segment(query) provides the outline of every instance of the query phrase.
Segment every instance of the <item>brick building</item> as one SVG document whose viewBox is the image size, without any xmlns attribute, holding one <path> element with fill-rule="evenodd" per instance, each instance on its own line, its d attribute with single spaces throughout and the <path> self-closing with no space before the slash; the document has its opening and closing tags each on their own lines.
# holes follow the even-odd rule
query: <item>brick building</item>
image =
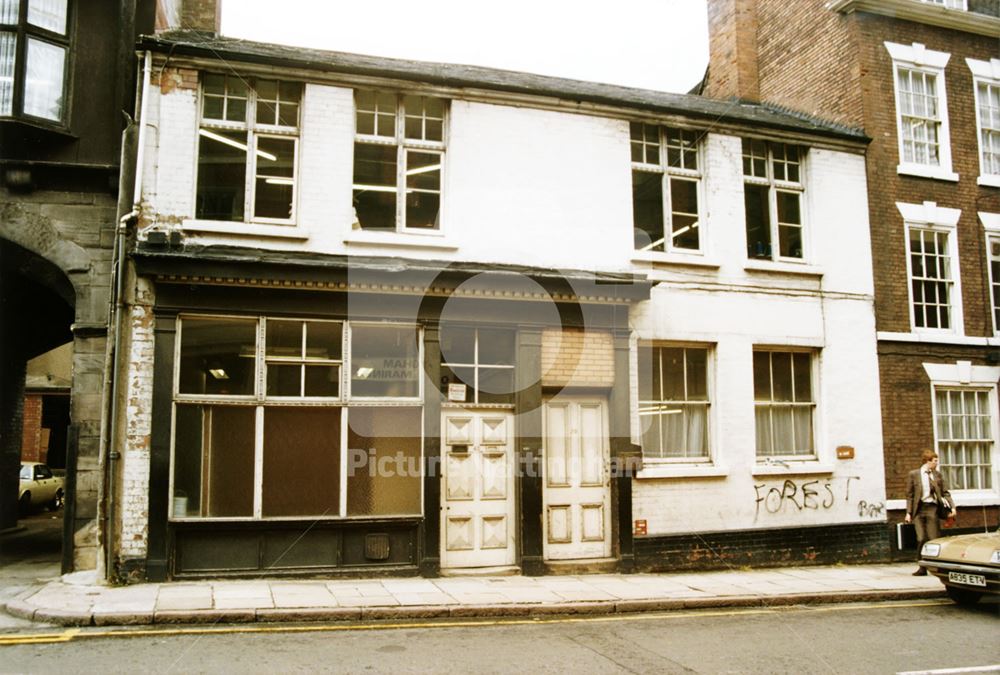
<svg viewBox="0 0 1000 675">
<path fill-rule="evenodd" d="M 959 508 L 958 528 L 997 527 L 1000 492 L 997 383 L 1000 378 L 1000 93 L 1000 2 L 993 0 L 709 0 L 710 66 L 701 91 L 718 98 L 770 103 L 862 129 L 871 140 L 867 153 L 868 205 L 871 223 L 888 516 L 891 523 L 903 519 L 905 474 L 918 465 L 920 450 L 935 447 Z"/>
<path fill-rule="evenodd" d="M 316 573 L 436 574 L 466 570 L 510 570 L 538 574 L 568 569 L 674 569 L 878 559 L 887 554 L 863 134 L 849 127 L 757 106 L 466 66 L 415 62 L 256 43 L 183 30 L 142 38 L 144 73 L 139 131 L 141 204 L 131 261 L 114 446 L 120 453 L 112 558 L 117 576 L 133 579 Z"/>
</svg>

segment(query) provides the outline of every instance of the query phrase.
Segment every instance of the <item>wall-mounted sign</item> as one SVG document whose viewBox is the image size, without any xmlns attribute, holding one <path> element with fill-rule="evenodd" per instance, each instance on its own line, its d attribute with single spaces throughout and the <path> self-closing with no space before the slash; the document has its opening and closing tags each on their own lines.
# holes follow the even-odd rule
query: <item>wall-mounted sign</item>
<svg viewBox="0 0 1000 675">
<path fill-rule="evenodd" d="M 467 395 L 467 385 L 460 383 L 449 383 L 448 388 L 448 400 L 455 402 L 465 402 Z"/>
<path fill-rule="evenodd" d="M 647 535 L 647 522 L 644 518 L 639 520 L 635 520 L 634 527 L 634 535 Z"/>
<path fill-rule="evenodd" d="M 855 451 L 853 446 L 848 446 L 838 446 L 836 450 L 837 458 L 840 459 L 853 459 L 855 455 Z"/>
</svg>

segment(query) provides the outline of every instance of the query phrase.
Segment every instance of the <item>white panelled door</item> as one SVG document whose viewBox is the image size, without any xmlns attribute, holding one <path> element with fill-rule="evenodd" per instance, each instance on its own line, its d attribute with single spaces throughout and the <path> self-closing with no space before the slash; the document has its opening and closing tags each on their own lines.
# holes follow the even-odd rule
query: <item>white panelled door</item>
<svg viewBox="0 0 1000 675">
<path fill-rule="evenodd" d="M 445 411 L 442 417 L 442 443 L 443 461 L 441 519 L 441 568 L 463 568 L 507 566 L 515 564 L 515 541 L 516 527 L 514 503 L 513 415 L 505 412 L 473 412 L 463 411 Z"/>
<path fill-rule="evenodd" d="M 611 557 L 610 478 L 610 458 L 607 413 L 605 399 L 590 397 L 560 397 L 546 402 L 544 410 L 544 454 L 543 525 L 544 557 L 548 560 L 577 560 Z"/>
</svg>

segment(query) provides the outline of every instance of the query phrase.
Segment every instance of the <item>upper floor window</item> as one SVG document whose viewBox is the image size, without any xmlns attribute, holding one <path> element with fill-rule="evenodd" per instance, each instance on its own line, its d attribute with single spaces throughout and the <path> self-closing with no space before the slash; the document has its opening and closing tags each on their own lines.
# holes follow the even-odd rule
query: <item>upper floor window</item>
<svg viewBox="0 0 1000 675">
<path fill-rule="evenodd" d="M 974 80 L 980 160 L 980 176 L 978 180 L 980 184 L 1000 187 L 1000 60 L 982 61 L 966 59 L 973 74 Z"/>
<path fill-rule="evenodd" d="M 919 0 L 927 4 L 932 4 L 952 9 L 963 10 L 963 11 L 967 9 L 966 0 Z"/>
<path fill-rule="evenodd" d="M 744 139 L 742 152 L 748 257 L 752 258 L 801 260 L 804 256 L 804 226 L 802 201 L 804 189 L 802 171 L 803 149 L 798 146 L 755 139 Z"/>
<path fill-rule="evenodd" d="M 68 0 L 0 0 L 0 117 L 16 117 L 33 118 L 52 123 L 63 124 L 66 117 L 66 66 L 69 47 L 68 24 Z"/>
<path fill-rule="evenodd" d="M 630 126 L 634 236 L 635 249 L 639 251 L 697 251 L 701 249 L 699 209 L 699 185 L 701 176 L 699 168 L 699 147 L 703 133 L 694 131 L 633 122 Z"/>
<path fill-rule="evenodd" d="M 944 69 L 950 57 L 947 53 L 931 51 L 918 42 L 910 46 L 885 42 L 893 62 L 896 115 L 900 162 L 897 170 L 901 173 L 957 181 L 957 176 L 951 172 L 951 158 L 944 75 Z"/>
<path fill-rule="evenodd" d="M 302 84 L 263 79 L 245 79 L 236 75 L 204 74 L 201 87 L 201 116 L 199 132 L 196 219 L 272 223 L 289 223 L 294 221 L 299 117 Z"/>
<path fill-rule="evenodd" d="M 642 433 L 642 450 L 644 460 L 707 460 L 709 456 L 709 415 L 710 403 L 709 380 L 709 350 L 705 347 L 639 345 L 639 411 Z"/>
<path fill-rule="evenodd" d="M 815 405 L 812 382 L 812 354 L 808 352 L 765 350 L 755 349 L 753 355 L 754 390 L 756 428 L 756 452 L 758 457 L 814 455 L 813 422 Z"/>
<path fill-rule="evenodd" d="M 957 291 L 958 276 L 956 267 L 957 247 L 955 227 L 959 211 L 951 209 L 939 209 L 934 203 L 928 202 L 922 205 L 897 204 L 904 218 L 907 235 L 907 259 L 912 325 L 914 329 L 927 329 L 952 331 L 961 326 L 959 295 Z"/>
<path fill-rule="evenodd" d="M 357 226 L 362 229 L 425 232 L 439 229 L 443 167 L 446 142 L 447 101 L 439 98 L 372 91 L 358 91 L 355 98 L 356 110 L 356 130 L 354 150 L 353 201 Z"/>
</svg>

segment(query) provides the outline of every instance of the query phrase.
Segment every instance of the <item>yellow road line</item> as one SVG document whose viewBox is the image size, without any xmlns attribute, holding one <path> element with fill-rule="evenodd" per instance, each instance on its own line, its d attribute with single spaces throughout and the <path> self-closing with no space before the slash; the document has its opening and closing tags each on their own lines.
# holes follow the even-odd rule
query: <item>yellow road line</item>
<svg viewBox="0 0 1000 675">
<path fill-rule="evenodd" d="M 236 625 L 156 629 L 120 629 L 83 631 L 78 627 L 55 633 L 0 636 L 0 646 L 59 643 L 83 639 L 208 635 L 329 632 L 502 626 L 624 621 L 635 621 L 772 614 L 782 612 L 830 612 L 866 609 L 883 609 L 933 606 L 952 603 L 947 600 L 930 600 L 916 602 L 853 604 L 814 606 L 783 606 L 756 608 L 740 608 L 729 610 L 692 610 L 580 616 L 509 618 L 388 623 L 359 624 L 355 623 L 311 625 Z"/>
</svg>

